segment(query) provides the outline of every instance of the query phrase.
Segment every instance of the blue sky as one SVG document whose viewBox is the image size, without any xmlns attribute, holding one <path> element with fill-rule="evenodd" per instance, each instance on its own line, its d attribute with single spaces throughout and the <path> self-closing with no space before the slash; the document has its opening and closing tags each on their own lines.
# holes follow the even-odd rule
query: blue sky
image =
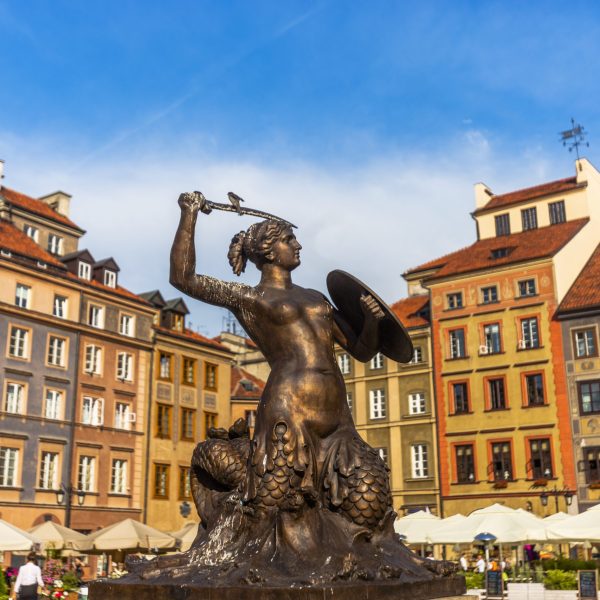
<svg viewBox="0 0 600 600">
<path fill-rule="evenodd" d="M 169 296 L 166 258 L 178 214 L 174 201 L 181 190 L 200 189 L 218 201 L 231 189 L 247 199 L 247 204 L 275 212 L 297 223 L 304 251 L 298 282 L 323 289 L 327 269 L 340 267 L 358 274 L 390 302 L 406 294 L 401 271 L 474 240 L 472 183 L 482 180 L 499 192 L 573 174 L 573 158 L 557 141 L 572 115 L 590 131 L 588 156 L 596 165 L 600 138 L 600 6 L 593 2 L 369 2 L 183 1 L 0 2 L 0 158 L 6 159 L 6 185 L 34 196 L 61 189 L 73 194 L 73 218 L 89 231 L 86 244 L 97 258 L 113 254 L 122 267 L 122 283 L 136 291 L 159 287 Z M 250 222 L 230 215 L 210 215 L 210 226 L 201 221 L 199 236 L 200 270 L 231 279 L 225 257 L 228 238 Z M 222 313 L 191 302 L 193 323 L 207 333 L 217 333 Z"/>
</svg>

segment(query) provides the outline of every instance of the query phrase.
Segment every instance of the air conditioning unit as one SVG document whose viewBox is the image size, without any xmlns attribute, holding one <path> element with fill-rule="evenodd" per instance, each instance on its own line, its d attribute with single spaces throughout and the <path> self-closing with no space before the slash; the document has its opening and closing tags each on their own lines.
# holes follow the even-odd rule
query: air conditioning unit
<svg viewBox="0 0 600 600">
<path fill-rule="evenodd" d="M 480 345 L 479 350 L 479 354 L 481 355 L 485 355 L 489 353 L 489 349 L 487 345 Z"/>
<path fill-rule="evenodd" d="M 525 349 L 527 348 L 527 344 L 525 340 L 521 339 L 519 340 L 518 341 L 518 349 Z"/>
<path fill-rule="evenodd" d="M 137 418 L 136 413 L 134 412 L 130 412 L 129 415 L 129 422 L 131 423 L 135 423 Z"/>
</svg>

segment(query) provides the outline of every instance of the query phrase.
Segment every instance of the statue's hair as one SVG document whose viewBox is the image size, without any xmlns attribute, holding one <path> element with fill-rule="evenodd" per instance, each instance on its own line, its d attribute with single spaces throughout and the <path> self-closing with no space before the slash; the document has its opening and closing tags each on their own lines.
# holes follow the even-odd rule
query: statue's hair
<svg viewBox="0 0 600 600">
<path fill-rule="evenodd" d="M 252 262 L 260 269 L 264 262 L 272 259 L 271 249 L 276 240 L 290 227 L 282 222 L 270 220 L 265 220 L 250 226 L 247 231 L 241 231 L 232 238 L 228 253 L 228 259 L 235 275 L 239 275 L 244 272 L 248 259 Z"/>
</svg>

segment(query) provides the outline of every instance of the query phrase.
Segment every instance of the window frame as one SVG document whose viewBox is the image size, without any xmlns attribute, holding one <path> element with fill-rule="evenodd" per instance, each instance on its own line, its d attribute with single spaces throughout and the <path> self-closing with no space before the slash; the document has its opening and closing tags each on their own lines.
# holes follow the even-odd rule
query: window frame
<svg viewBox="0 0 600 600">
<path fill-rule="evenodd" d="M 53 333 L 48 333 L 46 349 L 46 366 L 55 368 L 68 369 L 68 354 L 69 350 L 68 339 Z M 53 347 L 53 341 L 59 342 L 58 346 Z M 58 358 L 58 363 L 53 361 Z"/>
<path fill-rule="evenodd" d="M 162 381 L 166 381 L 173 382 L 174 373 L 173 369 L 174 365 L 174 354 L 160 350 L 159 349 L 158 356 L 158 379 Z M 167 360 L 168 368 L 168 374 L 164 376 L 163 362 L 163 358 Z"/>
<path fill-rule="evenodd" d="M 351 362 L 350 357 L 348 353 L 343 352 L 343 353 L 338 354 L 337 358 L 338 366 L 342 375 L 349 375 L 351 371 Z"/>
<path fill-rule="evenodd" d="M 179 465 L 179 475 L 178 498 L 181 502 L 192 498 L 191 483 L 191 467 Z"/>
<path fill-rule="evenodd" d="M 39 490 L 48 491 L 53 491 L 57 490 L 60 483 L 60 452 L 53 450 L 41 449 L 40 452 L 37 486 Z M 50 457 L 49 461 L 45 461 L 46 456 Z M 46 467 L 48 467 L 48 472 L 46 472 Z M 52 477 L 52 481 L 48 480 Z"/>
<path fill-rule="evenodd" d="M 503 353 L 504 349 L 503 347 L 502 330 L 502 323 L 498 321 L 481 323 L 480 328 L 482 342 L 481 347 L 485 346 L 488 350 L 484 354 L 498 354 Z M 493 343 L 497 341 L 497 344 Z M 480 353 L 484 353 L 480 351 Z"/>
<path fill-rule="evenodd" d="M 104 398 L 85 394 L 82 395 L 81 412 L 81 424 L 89 426 L 100 427 L 104 425 Z M 89 411 L 86 411 L 86 401 L 89 401 Z M 91 416 L 86 421 L 86 412 Z"/>
<path fill-rule="evenodd" d="M 45 387 L 44 390 L 43 413 L 43 418 L 54 421 L 63 420 L 65 403 L 64 400 L 66 396 L 65 390 L 49 387 Z M 51 401 L 55 403 L 55 407 L 54 414 L 57 416 L 49 416 L 48 412 L 49 400 L 49 396 L 54 393 L 54 399 Z"/>
<path fill-rule="evenodd" d="M 68 312 L 68 297 L 58 294 L 54 294 L 53 302 L 53 306 L 52 313 L 54 317 L 62 319 L 66 319 Z M 61 306 L 62 309 L 62 314 L 59 314 L 61 311 L 57 310 L 57 306 Z M 62 306 L 60 301 L 62 300 Z"/>
<path fill-rule="evenodd" d="M 159 499 L 168 500 L 170 495 L 170 464 L 154 462 L 153 499 Z M 164 473 L 164 484 L 161 480 Z M 164 494 L 163 491 L 163 485 L 164 487 Z"/>
<path fill-rule="evenodd" d="M 104 315 L 104 306 L 92 303 L 88 303 L 88 321 L 87 323 L 88 325 L 97 329 L 104 329 L 105 316 Z M 96 320 L 95 316 L 99 317 Z"/>
<path fill-rule="evenodd" d="M 452 401 L 452 409 L 450 414 L 454 415 L 458 415 L 469 414 L 472 412 L 470 396 L 470 391 L 469 380 L 455 380 L 448 382 L 449 388 L 449 397 Z M 456 396 L 455 391 L 458 386 L 461 386 L 464 390 L 465 394 L 464 399 L 466 402 L 466 410 L 457 411 Z"/>
<path fill-rule="evenodd" d="M 219 377 L 218 378 L 219 372 L 218 364 L 204 361 L 204 389 L 212 391 L 218 391 Z"/>
<path fill-rule="evenodd" d="M 19 461 L 21 449 L 13 446 L 1 445 L 0 448 L 0 489 L 15 488 L 19 486 Z M 10 465 L 11 458 L 6 456 L 9 451 L 12 455 L 12 466 Z"/>
<path fill-rule="evenodd" d="M 514 481 L 514 459 L 513 444 L 511 439 L 492 439 L 488 441 L 489 464 L 488 469 L 488 475 L 491 475 L 490 480 L 495 482 L 502 481 Z M 502 467 L 500 470 L 500 476 L 497 476 L 497 473 L 494 456 L 494 448 L 501 446 L 508 446 L 508 462 L 506 462 L 506 452 L 502 451 L 502 456 L 500 460 Z M 509 478 L 505 477 L 505 472 L 509 472 Z"/>
<path fill-rule="evenodd" d="M 39 244 L 39 228 L 36 227 L 28 223 L 24 223 L 23 228 L 23 232 L 26 236 L 34 241 L 34 242 Z"/>
<path fill-rule="evenodd" d="M 458 310 L 464 308 L 463 293 L 462 291 L 456 291 L 454 292 L 450 292 L 446 294 L 446 304 L 447 310 Z"/>
<path fill-rule="evenodd" d="M 510 217 L 510 213 L 506 212 L 495 216 L 495 222 L 494 220 L 496 237 L 510 235 L 511 231 Z"/>
<path fill-rule="evenodd" d="M 78 263 L 78 270 L 77 270 L 79 278 L 87 281 L 91 281 L 91 275 L 92 269 L 91 264 L 85 261 L 80 260 Z"/>
<path fill-rule="evenodd" d="M 135 337 L 135 316 L 127 313 L 119 313 L 119 333 L 127 337 Z M 128 324 L 127 328 L 122 327 L 125 320 Z"/>
<path fill-rule="evenodd" d="M 420 391 L 408 393 L 408 415 L 410 416 L 423 415 L 427 414 L 427 401 L 425 393 L 426 392 Z M 413 410 L 421 408 L 423 410 Z"/>
<path fill-rule="evenodd" d="M 195 386 L 196 384 L 197 363 L 197 359 L 183 355 L 181 363 L 182 361 L 181 378 L 182 384 L 186 385 Z M 191 373 L 191 377 L 187 376 Z"/>
<path fill-rule="evenodd" d="M 56 256 L 61 256 L 63 253 L 63 244 L 64 238 L 54 233 L 50 233 L 48 237 L 48 241 L 47 248 L 48 252 Z"/>
<path fill-rule="evenodd" d="M 24 284 L 17 281 L 15 288 L 15 300 L 14 304 L 16 307 L 28 310 L 31 306 L 31 293 L 32 289 L 30 285 Z M 26 292 L 23 294 L 19 292 Z"/>
<path fill-rule="evenodd" d="M 484 389 L 484 394 L 486 406 L 486 411 L 491 412 L 506 410 L 510 408 L 507 394 L 506 375 L 491 375 L 483 378 L 485 388 Z M 501 406 L 494 406 L 495 399 L 494 397 L 496 393 L 500 393 L 501 397 Z"/>
<path fill-rule="evenodd" d="M 131 419 L 130 415 L 133 414 L 131 410 L 132 406 L 131 402 L 125 402 L 121 400 L 116 400 L 114 407 L 114 428 L 120 430 L 131 431 Z M 122 410 L 121 407 L 125 407 Z"/>
<path fill-rule="evenodd" d="M 369 416 L 370 420 L 382 420 L 387 418 L 387 412 L 385 388 L 374 388 L 369 390 Z"/>
<path fill-rule="evenodd" d="M 587 380 L 577 381 L 577 395 L 579 411 L 580 416 L 584 416 L 600 414 L 600 379 L 591 379 Z M 585 386 L 590 386 L 590 403 L 591 411 L 584 411 L 583 394 L 581 389 Z M 593 397 L 593 393 L 591 389 L 592 386 L 598 386 L 598 400 L 594 403 Z M 597 404 L 597 409 L 594 411 L 594 405 Z"/>
<path fill-rule="evenodd" d="M 133 383 L 134 377 L 134 357 L 132 353 L 121 351 L 117 352 L 116 371 L 116 379 L 121 382 Z"/>
<path fill-rule="evenodd" d="M 452 360 L 467 358 L 466 337 L 466 327 L 461 327 L 453 328 L 447 330 L 448 346 L 449 353 L 448 358 Z M 456 333 L 460 332 L 462 337 L 460 344 L 456 347 L 458 351 L 455 355 L 454 347 L 455 349 L 453 337 Z"/>
<path fill-rule="evenodd" d="M 87 455 L 81 454 L 78 456 L 77 469 L 77 486 L 78 490 L 88 493 L 96 493 L 96 465 L 97 457 L 93 455 Z M 87 473 L 84 473 L 82 468 L 84 467 L 84 458 L 87 464 L 86 469 Z"/>
<path fill-rule="evenodd" d="M 103 283 L 104 285 L 113 289 L 116 289 L 117 285 L 117 273 L 114 271 L 105 268 L 103 278 Z"/>
<path fill-rule="evenodd" d="M 594 357 L 598 357 L 598 345 L 597 328 L 593 325 L 588 327 L 575 328 L 571 329 L 571 337 L 573 356 L 575 360 L 576 360 Z M 587 341 L 585 342 L 586 348 L 586 352 L 583 354 L 579 354 L 578 348 L 577 337 L 580 334 L 584 334 L 586 333 L 591 333 L 594 350 L 593 352 L 589 352 L 587 346 Z"/>
<path fill-rule="evenodd" d="M 109 493 L 111 495 L 127 496 L 129 492 L 129 479 L 130 475 L 129 470 L 129 459 L 118 457 L 113 457 L 111 460 L 111 473 Z"/>
<path fill-rule="evenodd" d="M 32 329 L 21 325 L 9 324 L 8 329 L 7 357 L 13 360 L 25 361 L 29 362 L 31 359 L 32 333 Z M 23 346 L 23 354 L 15 354 L 11 353 L 11 349 L 13 346 L 13 337 L 15 331 L 20 331 L 24 332 L 24 336 L 22 342 L 16 342 Z"/>
<path fill-rule="evenodd" d="M 104 363 L 103 358 L 103 346 L 99 346 L 95 344 L 85 344 L 84 351 L 83 372 L 88 375 L 102 375 Z M 92 367 L 94 368 L 88 368 L 88 364 Z"/>
<path fill-rule="evenodd" d="M 1 408 L 5 414 L 16 415 L 23 415 L 27 414 L 28 384 L 27 382 L 10 379 L 5 379 L 3 390 L 3 395 Z M 11 403 L 16 401 L 16 407 L 19 410 L 9 410 L 9 390 L 12 386 L 12 390 L 18 389 L 19 391 L 16 396 L 16 400 L 13 392 L 13 397 Z"/>
<path fill-rule="evenodd" d="M 452 444 L 453 451 L 452 454 L 454 471 L 453 475 L 454 483 L 462 485 L 469 485 L 477 483 L 477 470 L 476 449 L 476 445 L 474 442 L 466 441 L 463 441 Z M 465 448 L 470 448 L 471 452 L 467 456 L 471 457 L 467 460 L 459 460 L 459 450 Z M 465 465 L 471 467 L 471 471 L 465 477 L 461 477 Z M 463 468 L 459 468 L 461 465 Z"/>
<path fill-rule="evenodd" d="M 519 324 L 519 330 L 518 350 L 529 350 L 543 348 L 540 323 L 540 316 L 536 314 L 534 315 L 523 315 L 518 318 Z M 535 335 L 537 339 L 535 342 L 530 330 L 526 332 L 525 327 L 525 323 L 535 322 Z M 527 340 L 527 336 L 531 336 L 531 340 Z"/>
<path fill-rule="evenodd" d="M 429 453 L 428 444 L 421 442 L 411 443 L 411 451 L 410 455 L 411 461 L 411 479 L 426 479 L 430 477 L 429 472 Z M 416 451 L 420 449 L 420 452 Z"/>
<path fill-rule="evenodd" d="M 564 199 L 548 203 L 548 207 L 549 221 L 550 225 L 555 225 L 567 222 L 566 213 L 566 207 Z"/>
<path fill-rule="evenodd" d="M 497 284 L 491 284 L 489 285 L 481 286 L 479 290 L 480 298 L 480 304 L 483 305 L 496 304 L 500 302 L 500 298 L 498 286 Z"/>
<path fill-rule="evenodd" d="M 532 278 L 521 279 L 517 281 L 517 291 L 518 293 L 517 298 L 525 298 L 534 297 L 538 295 L 537 286 L 537 282 L 535 277 L 530 277 Z M 526 293 L 522 293 L 522 284 L 526 285 L 532 283 L 533 285 L 533 291 L 531 292 L 526 289 Z"/>
<path fill-rule="evenodd" d="M 157 402 L 156 407 L 157 405 L 155 428 L 155 437 L 161 439 L 170 439 L 172 435 L 172 416 L 173 406 L 162 402 Z"/>
<path fill-rule="evenodd" d="M 378 352 L 371 358 L 370 363 L 370 369 L 373 370 L 379 370 L 384 368 L 384 358 L 382 352 Z"/>
<path fill-rule="evenodd" d="M 180 424 L 180 441 L 195 441 L 196 435 L 196 410 L 191 408 L 185 407 L 181 407 Z M 187 428 L 191 424 L 191 433 L 192 434 L 188 435 L 189 432 Z M 189 419 L 186 422 L 186 416 Z"/>
<path fill-rule="evenodd" d="M 535 206 L 521 209 L 521 217 L 522 231 L 526 231 L 533 230 L 538 228 L 537 208 L 538 207 Z"/>
<path fill-rule="evenodd" d="M 527 437 L 526 440 L 527 472 L 528 478 L 533 480 L 542 479 L 553 479 L 555 476 L 555 464 L 553 452 L 552 436 L 534 436 L 532 437 Z M 533 464 L 533 453 L 532 444 L 536 442 L 540 442 L 548 441 L 548 450 L 546 451 L 550 461 L 550 473 L 546 475 L 547 465 L 541 465 L 540 468 L 543 469 L 541 475 L 535 472 Z"/>
</svg>

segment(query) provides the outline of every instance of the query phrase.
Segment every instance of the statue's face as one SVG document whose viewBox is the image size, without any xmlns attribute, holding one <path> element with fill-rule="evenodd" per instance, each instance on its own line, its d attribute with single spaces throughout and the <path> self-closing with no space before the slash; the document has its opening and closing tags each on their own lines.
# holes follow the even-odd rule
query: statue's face
<svg viewBox="0 0 600 600">
<path fill-rule="evenodd" d="M 291 229 L 285 229 L 282 233 L 277 241 L 273 245 L 271 249 L 272 259 L 273 263 L 291 271 L 300 265 L 300 251 L 302 247 L 296 238 Z"/>
</svg>

